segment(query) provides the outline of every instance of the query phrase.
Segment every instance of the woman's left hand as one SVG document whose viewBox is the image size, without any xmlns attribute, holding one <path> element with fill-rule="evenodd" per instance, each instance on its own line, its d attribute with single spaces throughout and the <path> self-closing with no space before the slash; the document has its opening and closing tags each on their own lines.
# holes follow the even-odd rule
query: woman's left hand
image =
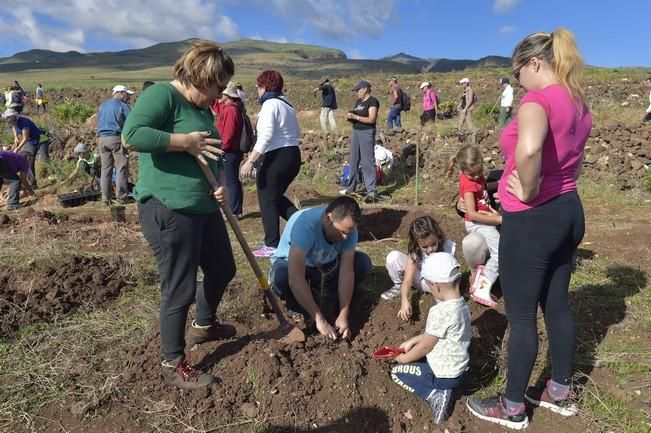
<svg viewBox="0 0 651 433">
<path fill-rule="evenodd" d="M 219 186 L 216 190 L 214 190 L 212 194 L 213 196 L 220 204 L 225 205 L 228 199 L 228 192 L 227 188 L 223 186 Z"/>
<path fill-rule="evenodd" d="M 252 163 L 247 159 L 240 169 L 240 176 L 241 178 L 245 178 L 252 177 L 253 168 L 253 163 Z"/>
<path fill-rule="evenodd" d="M 525 194 L 523 187 L 520 180 L 519 174 L 517 170 L 513 170 L 513 172 L 508 176 L 507 181 L 507 191 L 515 196 L 519 200 L 524 203 L 526 203 L 534 199 L 538 195 L 539 189 L 543 179 L 543 175 L 539 177 L 536 189 L 530 197 Z"/>
</svg>

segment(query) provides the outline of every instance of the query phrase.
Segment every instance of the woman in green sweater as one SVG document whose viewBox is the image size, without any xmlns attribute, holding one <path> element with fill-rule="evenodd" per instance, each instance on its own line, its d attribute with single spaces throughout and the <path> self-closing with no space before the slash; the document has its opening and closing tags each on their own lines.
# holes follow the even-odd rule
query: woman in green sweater
<svg viewBox="0 0 651 433">
<path fill-rule="evenodd" d="M 209 104 L 219 97 L 234 73 L 233 62 L 218 45 L 208 41 L 196 41 L 174 64 L 174 81 L 152 85 L 139 97 L 124 126 L 123 140 L 138 151 L 139 177 L 134 192 L 138 205 L 141 228 L 156 258 L 161 281 L 160 327 L 163 374 L 167 382 L 180 388 L 189 389 L 206 386 L 213 382 L 214 376 L 194 369 L 186 360 L 185 349 L 205 342 L 235 336 L 234 326 L 218 323 L 215 313 L 226 287 L 235 274 L 235 264 L 229 239 L 217 202 L 225 203 L 227 191 L 222 185 L 214 192 L 204 177 L 196 159 L 207 161 L 220 184 L 225 185 L 219 138 Z M 196 302 L 196 316 L 186 338 L 185 329 L 188 312 L 192 302 Z M 200 266 L 204 273 L 203 284 L 197 288 L 197 271 Z"/>
</svg>

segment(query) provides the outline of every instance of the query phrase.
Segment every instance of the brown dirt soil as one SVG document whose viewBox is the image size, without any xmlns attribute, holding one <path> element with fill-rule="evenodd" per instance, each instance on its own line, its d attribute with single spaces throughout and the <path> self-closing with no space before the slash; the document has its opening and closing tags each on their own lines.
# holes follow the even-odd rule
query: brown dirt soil
<svg viewBox="0 0 651 433">
<path fill-rule="evenodd" d="M 164 383 L 160 374 L 160 350 L 158 328 L 153 328 L 121 359 L 110 360 L 111 370 L 118 372 L 118 393 L 94 409 L 102 416 L 95 417 L 73 404 L 67 407 L 51 405 L 36 424 L 44 431 L 108 432 L 117 427 L 123 432 L 151 431 L 149 415 L 157 414 L 155 423 L 165 419 L 171 424 L 159 427 L 166 431 L 180 431 L 182 424 L 208 429 L 220 427 L 227 432 L 250 432 L 256 424 L 278 432 L 410 432 L 466 432 L 483 431 L 491 426 L 474 418 L 465 408 L 465 397 L 490 382 L 497 375 L 497 349 L 501 346 L 506 327 L 502 304 L 494 311 L 469 302 L 472 317 L 471 374 L 467 379 L 463 398 L 457 402 L 452 418 L 441 427 L 431 423 L 431 413 L 426 404 L 393 383 L 389 375 L 392 363 L 373 359 L 369 356 L 375 349 L 388 344 L 397 344 L 423 331 L 428 309 L 434 303 L 430 294 L 418 297 L 414 321 L 405 323 L 397 319 L 398 302 L 379 302 L 377 295 L 365 290 L 355 295 L 350 321 L 355 336 L 349 341 L 332 342 L 320 336 L 310 327 L 305 328 L 308 337 L 306 342 L 288 346 L 267 337 L 277 324 L 274 318 L 264 311 L 261 292 L 253 282 L 234 281 L 229 288 L 221 318 L 236 325 L 239 336 L 227 341 L 206 344 L 191 353 L 193 363 L 217 377 L 217 382 L 206 389 L 187 392 L 172 389 Z M 404 237 L 409 223 L 416 217 L 430 212 L 424 209 L 398 211 L 384 208 L 366 208 L 363 229 L 368 233 L 379 233 L 394 237 Z M 536 420 L 528 432 L 585 431 L 585 421 L 580 418 L 562 419 L 539 410 L 535 412 Z M 456 216 L 436 215 L 451 239 L 461 239 L 462 229 Z"/>
<path fill-rule="evenodd" d="M 125 292 L 129 286 L 123 271 L 119 265 L 102 258 L 74 256 L 71 260 L 37 271 L 18 272 L 10 270 L 0 270 L 0 337 L 7 337 L 17 328 L 34 322 L 49 321 L 56 317 L 68 314 L 80 308 L 100 306 L 111 300 L 115 299 Z"/>
</svg>

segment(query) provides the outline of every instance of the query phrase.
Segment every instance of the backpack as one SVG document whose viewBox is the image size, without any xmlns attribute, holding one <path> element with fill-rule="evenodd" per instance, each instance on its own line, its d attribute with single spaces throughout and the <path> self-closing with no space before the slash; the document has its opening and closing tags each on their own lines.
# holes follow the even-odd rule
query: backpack
<svg viewBox="0 0 651 433">
<path fill-rule="evenodd" d="M 253 148 L 256 142 L 256 135 L 250 119 L 248 115 L 244 109 L 240 108 L 240 112 L 242 115 L 243 124 L 241 133 L 240 142 L 240 151 L 245 153 L 250 152 Z"/>
<path fill-rule="evenodd" d="M 13 91 L 11 97 L 11 103 L 14 104 L 22 105 L 23 103 L 22 96 L 20 92 L 18 91 Z"/>
<path fill-rule="evenodd" d="M 404 112 L 410 111 L 411 105 L 411 98 L 406 92 L 401 89 L 400 94 L 402 109 L 402 111 L 406 111 Z"/>
</svg>

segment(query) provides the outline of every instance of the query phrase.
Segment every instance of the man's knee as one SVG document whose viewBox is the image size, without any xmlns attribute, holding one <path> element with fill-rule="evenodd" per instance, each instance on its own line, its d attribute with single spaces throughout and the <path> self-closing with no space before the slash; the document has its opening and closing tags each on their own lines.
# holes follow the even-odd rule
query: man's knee
<svg viewBox="0 0 651 433">
<path fill-rule="evenodd" d="M 278 295 L 284 297 L 292 292 L 289 286 L 289 279 L 288 264 L 286 260 L 277 260 L 272 266 L 270 273 L 270 283 L 274 292 Z"/>
</svg>

